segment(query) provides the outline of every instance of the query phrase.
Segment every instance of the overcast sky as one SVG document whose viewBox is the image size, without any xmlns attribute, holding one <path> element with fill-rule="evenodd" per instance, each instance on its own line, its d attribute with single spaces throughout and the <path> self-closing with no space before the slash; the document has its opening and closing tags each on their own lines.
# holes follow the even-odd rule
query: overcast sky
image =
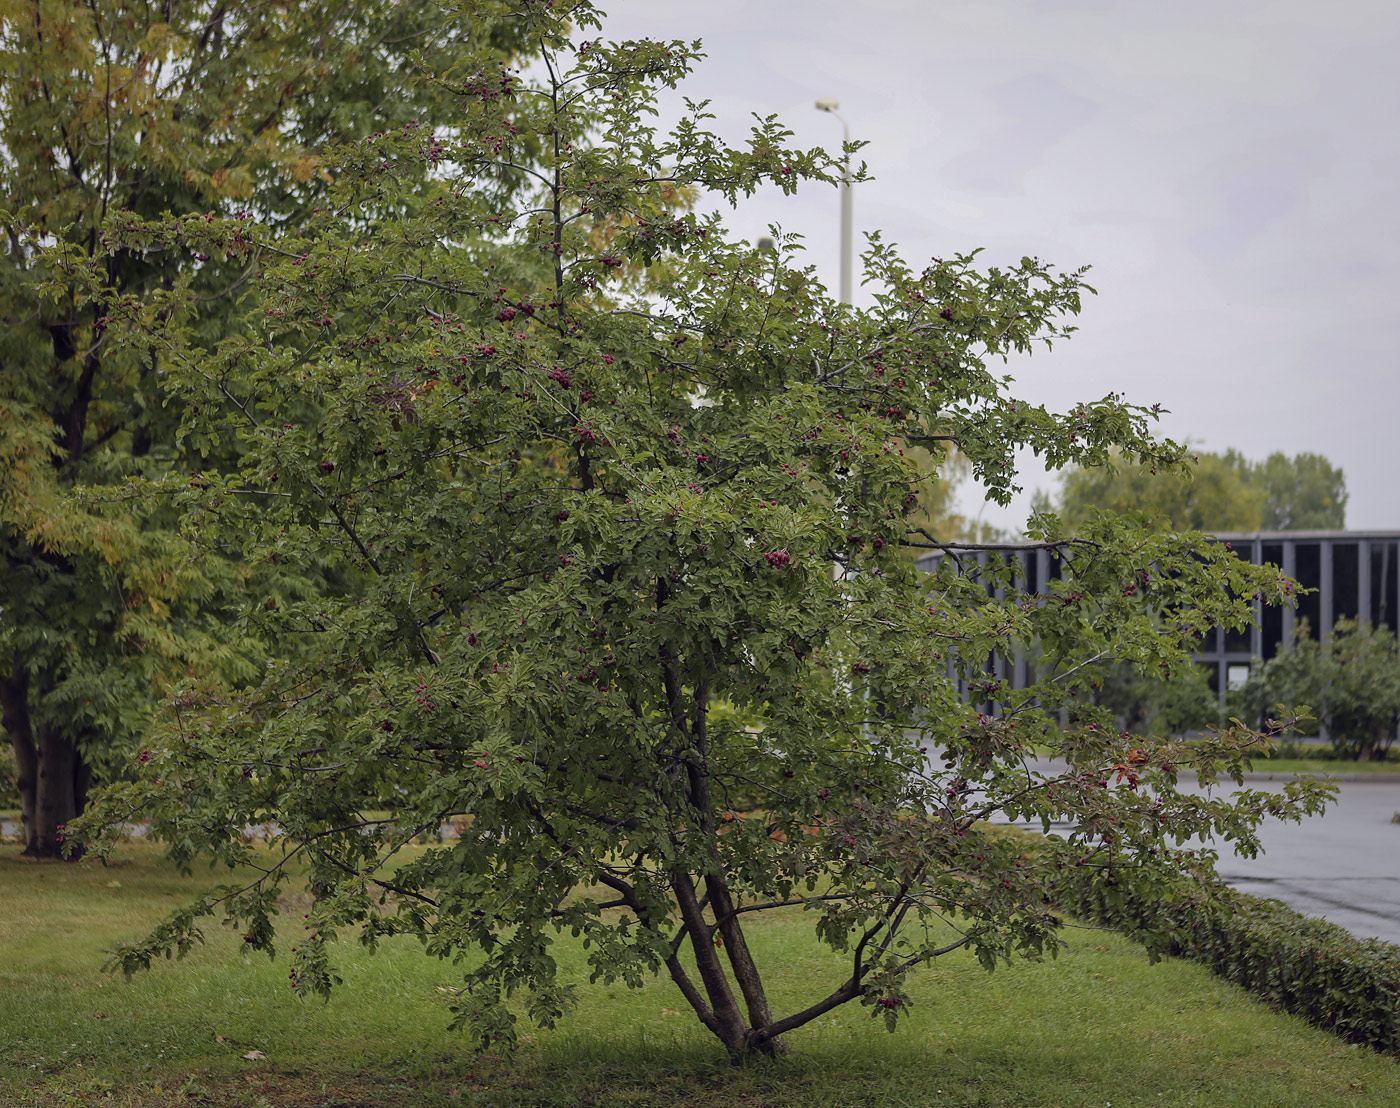
<svg viewBox="0 0 1400 1108">
<path fill-rule="evenodd" d="M 855 187 L 855 235 L 878 228 L 913 264 L 982 246 L 995 261 L 1037 255 L 1064 269 L 1090 264 L 1095 288 L 1071 342 L 1012 366 L 1020 396 L 1060 409 L 1116 391 L 1137 403 L 1165 405 L 1162 432 L 1214 451 L 1234 447 L 1255 460 L 1275 451 L 1321 453 L 1345 469 L 1349 528 L 1400 530 L 1400 411 L 1396 353 L 1400 348 L 1400 5 L 1393 0 L 1173 0 L 632 0 L 604 0 L 606 38 L 702 38 L 707 56 L 681 92 L 713 101 L 714 129 L 734 142 L 746 135 L 752 114 L 778 113 L 802 146 L 840 144 L 840 123 L 813 108 L 816 97 L 836 98 L 875 180 Z M 745 202 L 729 219 L 737 233 L 755 239 L 773 221 L 806 236 L 810 258 L 832 290 L 837 286 L 839 206 L 834 188 L 811 186 L 789 199 L 772 190 Z M 1006 511 L 988 505 L 983 518 L 1009 528 L 1023 524 L 1029 496 Z M 1055 483 L 1038 470 L 1022 472 L 1027 490 Z"/>
</svg>

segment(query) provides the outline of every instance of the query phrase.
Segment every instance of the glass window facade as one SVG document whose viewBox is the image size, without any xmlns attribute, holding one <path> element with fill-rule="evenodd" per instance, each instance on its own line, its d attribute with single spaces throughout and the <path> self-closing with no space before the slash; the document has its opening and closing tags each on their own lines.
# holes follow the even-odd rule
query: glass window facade
<svg viewBox="0 0 1400 1108">
<path fill-rule="evenodd" d="M 1242 629 L 1216 628 L 1205 636 L 1195 657 L 1206 673 L 1211 688 L 1223 699 L 1228 689 L 1239 685 L 1254 665 L 1290 647 L 1298 621 L 1306 618 L 1310 636 L 1327 636 L 1338 618 L 1361 619 L 1394 628 L 1400 617 L 1400 532 L 1276 532 L 1252 534 L 1220 534 L 1217 539 L 1230 542 L 1234 554 L 1255 564 L 1271 564 L 1298 581 L 1304 591 L 1294 608 L 1256 604 L 1253 624 Z M 983 551 L 965 561 L 964 572 L 980 573 L 991 594 L 1000 594 L 1006 581 L 1024 582 L 1029 592 L 1040 592 L 1061 576 L 1061 561 L 1052 550 L 1024 549 L 995 556 Z M 1033 667 L 1027 659 L 988 658 L 984 672 L 1021 688 L 1033 678 Z M 939 555 L 920 558 L 920 566 L 931 571 L 939 565 Z M 991 559 L 1000 557 L 1012 574 L 992 570 Z"/>
</svg>

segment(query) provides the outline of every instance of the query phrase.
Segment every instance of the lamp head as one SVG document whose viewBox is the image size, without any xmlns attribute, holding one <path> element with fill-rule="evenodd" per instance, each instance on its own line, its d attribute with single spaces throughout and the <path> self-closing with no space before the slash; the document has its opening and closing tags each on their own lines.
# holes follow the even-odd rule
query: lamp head
<svg viewBox="0 0 1400 1108">
<path fill-rule="evenodd" d="M 829 112 L 835 112 L 839 107 L 839 101 L 833 98 L 820 98 L 816 100 L 815 105 L 818 110 Z"/>
</svg>

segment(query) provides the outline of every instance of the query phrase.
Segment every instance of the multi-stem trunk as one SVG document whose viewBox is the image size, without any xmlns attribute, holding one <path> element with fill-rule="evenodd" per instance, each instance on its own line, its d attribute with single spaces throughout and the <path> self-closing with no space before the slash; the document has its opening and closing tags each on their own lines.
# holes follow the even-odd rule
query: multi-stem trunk
<svg viewBox="0 0 1400 1108">
<path fill-rule="evenodd" d="M 689 732 L 691 749 L 683 760 L 686 796 L 690 810 L 698 817 L 697 833 L 707 846 L 708 862 L 703 875 L 705 896 L 715 916 L 713 924 L 706 920 L 694 877 L 681 869 L 672 872 L 672 884 L 707 996 L 714 1023 L 707 1023 L 735 1057 L 748 1052 L 755 1046 L 754 1031 L 773 1022 L 760 976 L 740 927 L 718 843 L 718 831 L 710 784 L 708 724 L 710 661 L 687 696 L 677 660 L 663 655 L 663 683 L 673 724 L 679 732 Z M 722 944 L 747 1012 L 747 1021 L 741 1014 L 728 978 L 716 951 L 717 941 Z M 761 1053 L 770 1054 L 786 1049 L 780 1038 L 771 1036 L 761 1039 Z M 658 582 L 658 607 L 665 606 L 670 591 L 664 578 Z M 706 654 L 710 660 L 718 654 L 718 644 L 711 643 Z"/>
<path fill-rule="evenodd" d="M 827 996 L 799 1011 L 775 1020 L 769 1009 L 758 973 L 733 907 L 721 911 L 715 903 L 715 892 L 724 882 L 706 880 L 706 901 L 699 900 L 693 875 L 673 870 L 671 879 L 681 917 L 704 990 L 703 997 L 674 956 L 667 962 L 672 976 L 704 1025 L 722 1041 L 734 1062 L 783 1053 L 789 1048 L 781 1036 L 862 995 L 864 979 L 872 964 L 867 955 L 871 940 L 883 936 L 882 950 L 898 929 L 905 913 L 903 906 L 894 906 L 882 922 L 869 929 L 855 949 L 852 974 Z M 746 1001 L 747 1017 L 740 1010 L 727 971 L 717 951 L 724 949 L 733 977 Z M 945 953 L 967 944 L 966 936 L 934 954 Z M 713 923 L 705 917 L 707 907 L 714 915 Z"/>
</svg>

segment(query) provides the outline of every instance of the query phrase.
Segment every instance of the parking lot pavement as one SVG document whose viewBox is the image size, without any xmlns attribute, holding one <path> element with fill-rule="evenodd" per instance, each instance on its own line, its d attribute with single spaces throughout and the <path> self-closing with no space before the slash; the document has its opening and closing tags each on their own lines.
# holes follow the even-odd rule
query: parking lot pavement
<svg viewBox="0 0 1400 1108">
<path fill-rule="evenodd" d="M 1323 815 L 1294 824 L 1270 823 L 1262 830 L 1263 854 L 1250 860 L 1222 852 L 1216 868 L 1229 885 L 1254 895 L 1275 898 L 1308 915 L 1319 916 L 1346 928 L 1359 937 L 1375 937 L 1400 944 L 1400 823 L 1391 822 L 1400 805 L 1400 781 L 1347 781 L 1340 784 L 1338 801 Z M 1249 788 L 1278 791 L 1281 782 L 1248 782 Z"/>
<path fill-rule="evenodd" d="M 1252 860 L 1231 854 L 1229 844 L 1220 843 L 1217 870 L 1229 885 L 1249 894 L 1278 899 L 1301 912 L 1333 921 L 1359 937 L 1373 937 L 1400 944 L 1400 824 L 1391 820 L 1400 810 L 1400 775 L 1379 779 L 1358 774 L 1338 783 L 1338 799 L 1324 814 L 1295 824 L 1270 821 L 1261 828 L 1262 853 Z M 1283 780 L 1274 775 L 1260 775 L 1247 780 L 1245 788 L 1275 792 L 1282 790 Z M 1065 766 L 1044 760 L 1035 766 L 1040 772 L 1054 773 Z M 1230 795 L 1238 788 L 1231 783 L 1215 787 L 1220 795 Z M 1181 791 L 1200 792 L 1194 783 L 1181 782 Z"/>
</svg>

